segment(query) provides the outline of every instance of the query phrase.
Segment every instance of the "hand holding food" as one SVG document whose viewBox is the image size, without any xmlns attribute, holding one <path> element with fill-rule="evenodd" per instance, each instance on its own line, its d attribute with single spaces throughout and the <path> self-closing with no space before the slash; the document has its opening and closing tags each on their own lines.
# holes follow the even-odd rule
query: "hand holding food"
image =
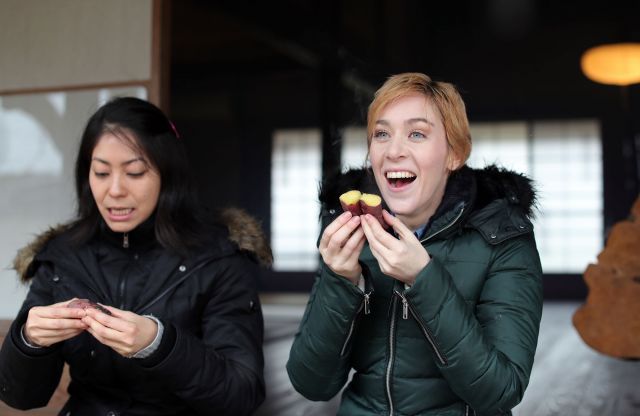
<svg viewBox="0 0 640 416">
<path fill-rule="evenodd" d="M 89 307 L 83 321 L 88 326 L 87 331 L 99 342 L 111 348 L 119 354 L 125 357 L 130 357 L 139 351 L 150 345 L 156 336 L 158 331 L 158 327 L 155 321 L 146 316 L 142 316 L 129 311 L 121 310 L 113 307 L 109 307 L 109 316 L 97 313 L 95 308 Z"/>
<path fill-rule="evenodd" d="M 77 308 L 68 308 L 68 301 L 46 306 L 35 306 L 30 309 L 23 330 L 23 335 L 25 339 L 30 345 L 42 347 L 46 347 L 73 337 L 84 331 L 88 327 L 81 320 L 86 314 L 84 310 L 80 310 Z"/>
<path fill-rule="evenodd" d="M 403 224 L 401 220 L 384 210 L 385 219 L 395 231 L 396 237 L 378 227 L 378 221 L 367 215 L 363 217 L 362 226 L 372 253 L 377 260 L 381 271 L 385 274 L 407 284 L 412 285 L 417 275 L 430 261 L 429 255 L 413 232 Z"/>
</svg>

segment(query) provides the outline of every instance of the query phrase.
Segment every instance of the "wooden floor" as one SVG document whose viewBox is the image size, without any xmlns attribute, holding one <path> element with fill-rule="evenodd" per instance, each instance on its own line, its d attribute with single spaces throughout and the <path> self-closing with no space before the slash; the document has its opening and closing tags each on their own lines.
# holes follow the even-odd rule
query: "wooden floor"
<svg viewBox="0 0 640 416">
<path fill-rule="evenodd" d="M 514 416 L 640 416 L 640 361 L 628 361 L 611 358 L 600 354 L 585 345 L 571 324 L 571 318 L 579 303 L 545 303 L 538 346 L 529 386 L 522 401 L 513 411 Z M 328 403 L 316 403 L 306 400 L 293 391 L 284 369 L 293 335 L 303 308 L 292 306 L 279 306 L 267 304 L 265 308 L 267 341 L 265 345 L 267 389 L 267 399 L 257 414 L 261 416 L 281 415 L 286 416 L 327 416 L 336 414 L 337 398 Z"/>
<path fill-rule="evenodd" d="M 640 361 L 624 361 L 602 355 L 592 350 L 583 343 L 571 324 L 571 316 L 579 304 L 573 303 L 547 303 L 544 308 L 537 353 L 530 383 L 522 403 L 513 410 L 514 416 L 640 416 Z M 257 416 L 327 416 L 336 414 L 338 397 L 327 403 L 308 401 L 293 390 L 284 369 L 293 337 L 304 309 L 299 298 L 292 302 L 289 297 L 283 302 L 278 298 L 267 298 L 264 305 L 265 323 L 265 376 L 267 383 L 267 400 L 256 412 Z M 0 403 L 0 416 L 56 414 L 39 411 L 13 412 Z"/>
</svg>

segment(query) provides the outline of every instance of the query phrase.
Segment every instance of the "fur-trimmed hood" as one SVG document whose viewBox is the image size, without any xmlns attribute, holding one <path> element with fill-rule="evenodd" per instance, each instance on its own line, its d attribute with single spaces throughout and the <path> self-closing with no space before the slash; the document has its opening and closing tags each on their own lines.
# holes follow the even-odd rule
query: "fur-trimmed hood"
<svg viewBox="0 0 640 416">
<path fill-rule="evenodd" d="M 219 213 L 217 218 L 221 224 L 227 227 L 230 240 L 237 245 L 240 250 L 251 253 L 263 267 L 269 267 L 272 262 L 272 251 L 260 224 L 256 219 L 243 210 L 236 208 L 227 208 Z M 29 268 L 37 254 L 46 246 L 49 241 L 62 234 L 70 228 L 69 224 L 62 224 L 51 228 L 39 235 L 31 242 L 17 252 L 13 262 L 13 267 L 19 275 L 21 281 L 26 284 L 31 278 Z"/>
</svg>

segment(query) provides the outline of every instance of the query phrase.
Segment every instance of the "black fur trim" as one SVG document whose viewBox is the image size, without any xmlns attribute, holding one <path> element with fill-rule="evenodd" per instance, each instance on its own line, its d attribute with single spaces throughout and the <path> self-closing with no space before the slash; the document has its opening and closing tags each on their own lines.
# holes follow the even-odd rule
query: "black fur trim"
<svg viewBox="0 0 640 416">
<path fill-rule="evenodd" d="M 532 180 L 522 174 L 518 173 L 494 165 L 490 165 L 482 169 L 475 170 L 477 185 L 476 208 L 479 209 L 485 206 L 492 201 L 497 199 L 504 198 L 508 199 L 511 204 L 518 205 L 529 219 L 534 217 L 534 212 L 537 206 L 536 192 Z"/>
</svg>

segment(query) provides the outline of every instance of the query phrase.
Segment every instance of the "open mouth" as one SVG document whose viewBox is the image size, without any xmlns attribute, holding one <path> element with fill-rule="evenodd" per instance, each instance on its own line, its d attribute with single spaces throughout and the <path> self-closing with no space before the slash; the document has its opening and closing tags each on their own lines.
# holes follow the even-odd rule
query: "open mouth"
<svg viewBox="0 0 640 416">
<path fill-rule="evenodd" d="M 413 182 L 417 177 L 414 173 L 407 171 L 389 171 L 385 174 L 387 181 L 392 188 L 401 188 Z"/>
<path fill-rule="evenodd" d="M 133 208 L 109 208 L 108 210 L 110 214 L 117 217 L 129 215 L 132 211 L 133 213 Z"/>
</svg>

